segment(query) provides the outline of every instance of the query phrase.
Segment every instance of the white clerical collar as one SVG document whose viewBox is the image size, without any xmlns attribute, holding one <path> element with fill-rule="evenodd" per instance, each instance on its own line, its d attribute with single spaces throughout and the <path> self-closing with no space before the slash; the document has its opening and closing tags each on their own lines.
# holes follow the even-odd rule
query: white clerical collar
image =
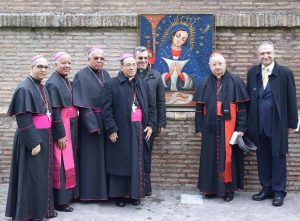
<svg viewBox="0 0 300 221">
<path fill-rule="evenodd" d="M 274 60 L 269 66 L 266 66 L 262 65 L 262 72 L 264 68 L 267 68 L 269 71 L 269 76 L 272 72 L 275 64 Z"/>
</svg>

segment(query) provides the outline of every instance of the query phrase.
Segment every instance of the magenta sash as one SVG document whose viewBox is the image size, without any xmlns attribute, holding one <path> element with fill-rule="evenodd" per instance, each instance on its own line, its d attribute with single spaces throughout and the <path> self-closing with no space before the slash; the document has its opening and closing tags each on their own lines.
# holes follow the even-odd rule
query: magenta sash
<svg viewBox="0 0 300 221">
<path fill-rule="evenodd" d="M 100 108 L 92 108 L 93 112 L 97 112 L 96 113 L 102 112 L 102 109 Z"/>
<path fill-rule="evenodd" d="M 51 128 L 52 124 L 52 121 L 51 116 L 49 121 L 49 117 L 46 115 L 33 115 L 33 122 L 36 128 L 39 129 L 44 129 Z"/>
<path fill-rule="evenodd" d="M 131 112 L 131 122 L 141 122 L 142 120 L 142 110 L 140 109 L 136 109 L 136 110 Z"/>
<path fill-rule="evenodd" d="M 73 118 L 78 116 L 77 108 L 75 107 L 63 107 L 65 108 L 61 108 L 61 116 L 65 130 L 66 136 L 66 148 L 63 150 L 59 149 L 57 141 L 55 143 L 54 141 L 53 160 L 53 184 L 54 188 L 59 189 L 60 189 L 61 185 L 60 179 L 60 175 L 61 161 L 63 157 L 64 168 L 65 170 L 65 177 L 66 181 L 65 188 L 67 189 L 74 188 L 76 185 L 76 179 L 74 159 L 73 152 L 72 140 L 70 126 L 70 118 Z"/>
</svg>

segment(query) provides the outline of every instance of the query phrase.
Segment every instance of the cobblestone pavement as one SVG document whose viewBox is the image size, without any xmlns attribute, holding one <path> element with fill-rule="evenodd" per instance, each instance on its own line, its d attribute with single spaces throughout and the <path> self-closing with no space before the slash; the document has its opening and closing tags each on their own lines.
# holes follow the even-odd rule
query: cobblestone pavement
<svg viewBox="0 0 300 221">
<path fill-rule="evenodd" d="M 58 221 L 101 221 L 105 220 L 118 221 L 208 221 L 266 221 L 270 220 L 283 221 L 300 221 L 300 194 L 289 193 L 282 207 L 273 207 L 271 199 L 260 202 L 256 202 L 250 199 L 253 193 L 245 192 L 237 192 L 233 201 L 228 203 L 224 202 L 222 198 L 208 199 L 202 199 L 199 195 L 199 191 L 173 190 L 155 190 L 153 195 L 142 200 L 141 205 L 134 206 L 130 204 L 123 208 L 116 207 L 113 202 L 101 202 L 83 203 L 77 202 L 72 204 L 75 210 L 71 213 L 65 213 L 59 212 L 59 217 L 49 220 Z M 0 194 L 0 220 L 7 221 L 11 219 L 4 217 L 5 206 L 7 189 L 7 185 L 0 185 L 1 189 Z M 191 199 L 183 202 L 183 196 L 199 197 L 194 201 Z"/>
</svg>

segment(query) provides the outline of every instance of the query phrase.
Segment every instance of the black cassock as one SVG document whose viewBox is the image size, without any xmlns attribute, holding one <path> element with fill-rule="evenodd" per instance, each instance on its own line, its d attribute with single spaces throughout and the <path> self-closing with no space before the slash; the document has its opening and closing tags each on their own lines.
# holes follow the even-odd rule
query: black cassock
<svg viewBox="0 0 300 221">
<path fill-rule="evenodd" d="M 17 88 L 14 94 L 7 114 L 11 116 L 16 116 L 17 128 L 14 138 L 10 177 L 8 195 L 6 209 L 6 216 L 11 217 L 15 220 L 22 220 L 34 218 L 41 218 L 50 217 L 54 215 L 52 178 L 52 145 L 51 120 L 48 119 L 46 105 L 47 103 L 49 110 L 51 107 L 49 97 L 45 88 L 41 85 L 39 81 L 28 76 Z M 42 149 L 35 157 L 31 155 L 32 149 L 40 144 Z M 40 121 L 37 118 L 45 117 L 47 126 L 43 125 L 38 125 Z"/>
<path fill-rule="evenodd" d="M 115 132 L 119 135 L 116 143 L 112 143 L 107 137 L 106 162 L 106 167 L 109 178 L 109 197 L 124 197 L 128 196 L 133 199 L 138 199 L 144 196 L 144 180 L 143 157 L 143 150 L 145 145 L 149 146 L 149 142 L 145 140 L 145 132 L 143 132 L 146 126 L 152 126 L 153 129 L 156 124 L 156 111 L 153 99 L 151 99 L 150 91 L 146 82 L 137 77 L 129 82 L 122 71 L 117 76 L 106 83 L 102 96 L 103 106 L 103 118 L 105 127 L 108 136 Z M 133 112 L 138 112 L 142 113 L 142 119 L 138 120 L 134 120 Z"/>
<path fill-rule="evenodd" d="M 53 161 L 54 195 L 55 205 L 64 205 L 70 203 L 74 199 L 78 198 L 79 192 L 78 184 L 79 182 L 77 158 L 77 123 L 78 119 L 77 108 L 73 107 L 72 96 L 72 82 L 57 72 L 53 72 L 45 85 L 49 94 L 51 100 L 53 121 L 52 128 L 54 147 Z M 57 148 L 57 140 L 66 136 L 67 136 L 68 147 L 73 151 L 66 150 L 62 151 Z M 69 162 L 65 168 L 64 164 L 70 161 L 74 166 L 69 169 Z M 64 123 L 69 124 L 65 128 Z M 58 160 L 62 160 L 59 166 Z"/>
<path fill-rule="evenodd" d="M 98 73 L 94 70 L 93 70 L 88 66 L 77 73 L 73 81 L 73 104 L 79 108 L 79 119 L 78 123 L 79 135 L 79 150 L 78 154 L 79 164 L 79 176 L 80 200 L 107 200 L 107 187 L 105 167 L 105 153 L 104 136 L 101 103 L 101 96 L 105 82 L 110 78 L 107 71 L 103 70 Z M 100 134 L 97 132 L 100 128 Z"/>
<path fill-rule="evenodd" d="M 219 196 L 224 196 L 225 192 L 235 191 L 237 189 L 242 189 L 244 176 L 243 165 L 243 152 L 235 145 L 231 146 L 229 142 L 233 132 L 236 131 L 246 132 L 246 127 L 247 118 L 246 105 L 249 99 L 244 82 L 236 76 L 226 71 L 224 75 L 218 79 L 212 74 L 203 79 L 195 95 L 193 100 L 196 104 L 195 122 L 196 132 L 202 132 L 202 141 L 200 159 L 200 164 L 198 186 L 201 192 L 208 194 L 216 194 Z"/>
</svg>

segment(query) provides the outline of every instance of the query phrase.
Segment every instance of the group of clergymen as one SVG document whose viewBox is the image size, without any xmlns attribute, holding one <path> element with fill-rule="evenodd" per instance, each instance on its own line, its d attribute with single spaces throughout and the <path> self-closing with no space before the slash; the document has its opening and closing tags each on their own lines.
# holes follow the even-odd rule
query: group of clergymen
<svg viewBox="0 0 300 221">
<path fill-rule="evenodd" d="M 6 211 L 6 215 L 14 220 L 44 220 L 58 215 L 54 210 L 72 212 L 70 204 L 73 200 L 90 201 L 113 199 L 117 206 L 122 207 L 129 202 L 135 205 L 140 205 L 140 199 L 152 193 L 150 174 L 151 170 L 151 154 L 155 135 L 164 132 L 166 125 L 166 106 L 164 85 L 160 73 L 150 68 L 148 64 L 148 50 L 144 47 L 140 46 L 135 49 L 135 54 L 125 53 L 120 56 L 121 71 L 112 79 L 104 68 L 105 56 L 102 47 L 96 46 L 88 51 L 87 66 L 78 72 L 72 82 L 67 78 L 71 71 L 71 56 L 65 52 L 57 52 L 53 58 L 55 70 L 43 86 L 42 80 L 47 76 L 48 62 L 44 56 L 36 55 L 31 60 L 31 69 L 29 75 L 16 89 L 7 114 L 16 117 L 17 129 L 14 139 L 10 179 Z M 209 59 L 211 73 L 201 81 L 193 100 L 196 104 L 195 121 L 196 132 L 202 136 L 198 187 L 206 198 L 221 196 L 227 203 L 233 199 L 234 191 L 243 188 L 243 151 L 237 147 L 228 143 L 234 131 L 242 137 L 246 132 L 258 148 L 257 157 L 259 178 L 262 190 L 251 198 L 258 201 L 273 198 L 273 206 L 281 206 L 286 195 L 285 189 L 286 179 L 286 155 L 288 147 L 288 133 L 297 127 L 297 111 L 295 81 L 292 72 L 274 61 L 274 45 L 270 42 L 263 42 L 258 48 L 257 56 L 262 63 L 251 68 L 247 75 L 247 88 L 241 79 L 227 71 L 225 58 L 222 54 L 214 52 Z"/>
</svg>

